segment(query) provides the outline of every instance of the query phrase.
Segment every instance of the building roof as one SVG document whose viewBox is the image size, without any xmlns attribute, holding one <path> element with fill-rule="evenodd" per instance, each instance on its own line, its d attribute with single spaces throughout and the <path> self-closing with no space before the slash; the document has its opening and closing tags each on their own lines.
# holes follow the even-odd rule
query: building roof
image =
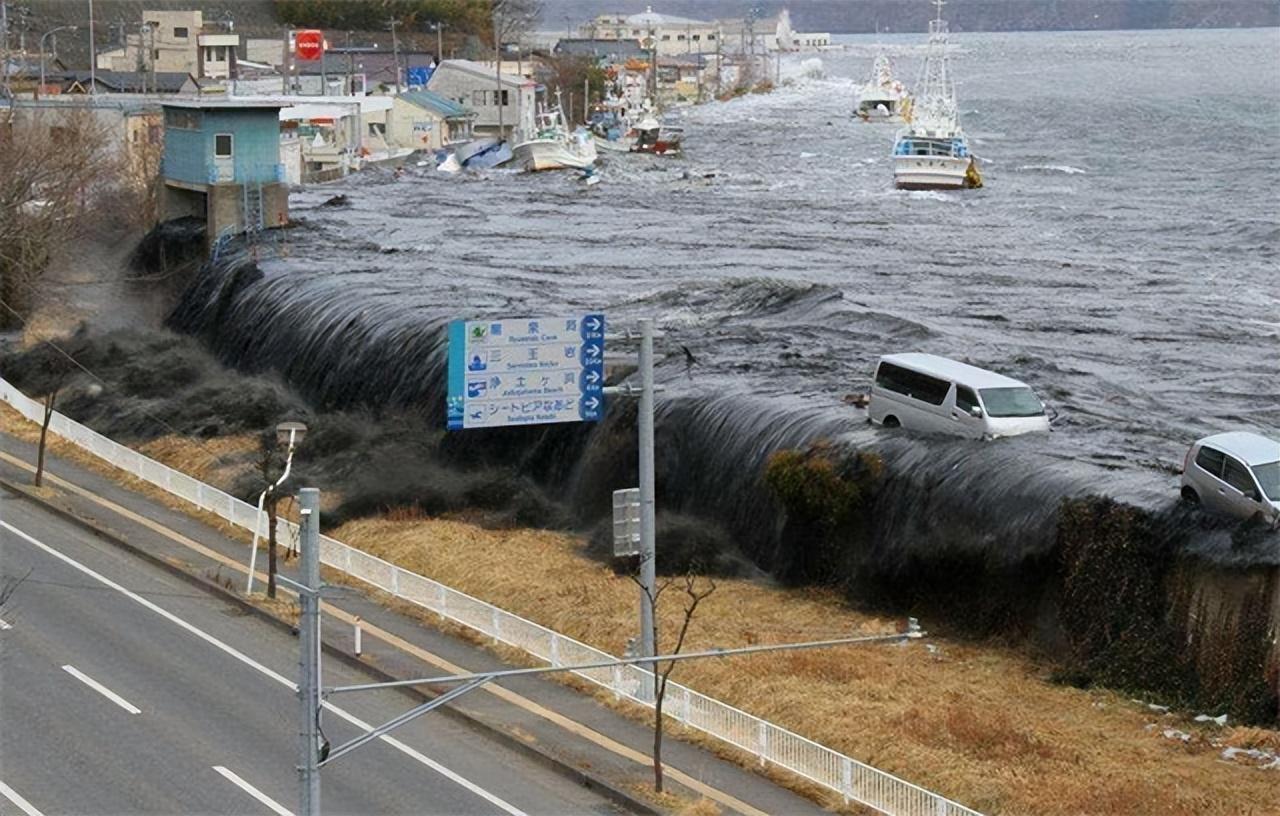
<svg viewBox="0 0 1280 816">
<path fill-rule="evenodd" d="M 454 101 L 429 91 L 421 90 L 401 93 L 398 98 L 404 101 L 419 107 L 436 113 L 447 119 L 466 119 L 476 116 L 475 112 L 471 111 Z"/>
<path fill-rule="evenodd" d="M 195 82 L 192 74 L 184 72 L 123 72 L 104 70 L 98 70 L 92 73 L 86 70 L 46 73 L 46 82 L 51 81 L 87 83 L 92 79 L 109 90 L 124 93 L 139 93 L 152 88 L 161 93 L 179 93 L 188 81 Z"/>
<path fill-rule="evenodd" d="M 642 13 L 631 15 L 625 18 L 626 23 L 634 27 L 652 27 L 656 28 L 666 26 L 693 25 L 709 25 L 706 21 L 653 12 L 651 5 Z"/>
<path fill-rule="evenodd" d="M 293 103 L 270 98 L 224 97 L 215 98 L 192 98 L 165 100 L 160 104 L 166 108 L 205 109 L 249 109 L 278 110 Z"/>
<path fill-rule="evenodd" d="M 554 53 L 570 56 L 587 56 L 599 59 L 605 57 L 623 59 L 643 57 L 647 53 L 636 40 L 622 39 L 566 39 L 559 40 L 554 48 Z"/>
<path fill-rule="evenodd" d="M 472 75 L 478 79 L 492 83 L 495 79 L 495 73 L 493 69 L 483 64 L 468 60 L 458 59 L 443 60 L 437 67 L 429 83 L 434 82 L 437 77 L 441 76 L 441 72 L 450 69 L 454 69 Z M 501 83 L 513 87 L 527 87 L 535 84 L 532 80 L 512 74 L 501 74 Z"/>
</svg>

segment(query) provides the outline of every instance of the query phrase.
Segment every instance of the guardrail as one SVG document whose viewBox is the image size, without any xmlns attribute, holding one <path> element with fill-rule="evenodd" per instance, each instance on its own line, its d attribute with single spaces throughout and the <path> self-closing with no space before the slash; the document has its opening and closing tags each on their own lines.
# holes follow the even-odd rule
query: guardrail
<svg viewBox="0 0 1280 816">
<path fill-rule="evenodd" d="M 981 816 L 978 812 L 687 687 L 670 682 L 663 712 L 679 723 L 709 735 L 758 758 L 760 763 L 780 767 L 853 801 L 892 816 Z M 494 640 L 522 650 L 553 665 L 570 665 L 610 659 L 611 655 L 326 536 L 320 536 L 321 562 L 375 587 L 485 635 Z M 55 412 L 49 430 L 114 466 L 249 531 L 261 523 L 256 507 L 147 457 Z M 651 708 L 653 703 L 637 695 L 642 687 L 642 669 L 629 665 L 573 672 L 585 679 L 610 690 L 616 696 Z M 43 421 L 43 406 L 0 378 L 0 398 L 34 423 Z M 297 536 L 296 525 L 281 519 L 289 534 Z"/>
</svg>

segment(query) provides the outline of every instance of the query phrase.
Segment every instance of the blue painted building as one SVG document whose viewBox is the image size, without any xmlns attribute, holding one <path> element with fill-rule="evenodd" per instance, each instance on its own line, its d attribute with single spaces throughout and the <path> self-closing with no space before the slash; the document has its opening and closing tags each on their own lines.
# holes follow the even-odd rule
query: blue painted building
<svg viewBox="0 0 1280 816">
<path fill-rule="evenodd" d="M 165 144 L 161 170 L 163 189 L 163 217 L 205 216 L 210 242 L 228 232 L 234 233 L 287 224 L 287 189 L 280 157 L 280 102 L 265 100 L 214 99 L 164 101 Z"/>
</svg>

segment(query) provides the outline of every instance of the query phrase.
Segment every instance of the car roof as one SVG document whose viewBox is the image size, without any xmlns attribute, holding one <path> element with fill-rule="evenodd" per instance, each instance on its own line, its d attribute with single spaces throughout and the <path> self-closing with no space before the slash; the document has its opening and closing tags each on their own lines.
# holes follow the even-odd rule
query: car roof
<svg viewBox="0 0 1280 816">
<path fill-rule="evenodd" d="M 955 381 L 961 384 L 978 389 L 1000 387 L 1027 387 L 1025 383 L 997 373 L 936 355 L 924 353 L 900 353 L 881 356 L 881 361 L 888 362 L 914 370 Z"/>
<path fill-rule="evenodd" d="M 1280 441 L 1273 440 L 1256 433 L 1238 431 L 1217 434 L 1202 438 L 1197 444 L 1211 446 L 1243 461 L 1250 466 L 1264 464 L 1280 460 Z"/>
</svg>

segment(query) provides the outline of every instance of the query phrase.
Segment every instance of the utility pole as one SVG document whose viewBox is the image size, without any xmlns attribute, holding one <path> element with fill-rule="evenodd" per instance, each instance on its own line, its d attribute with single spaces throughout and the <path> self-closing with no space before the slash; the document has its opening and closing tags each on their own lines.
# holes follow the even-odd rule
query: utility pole
<svg viewBox="0 0 1280 816">
<path fill-rule="evenodd" d="M 392 34 L 393 42 L 393 57 L 395 76 L 395 92 L 397 96 L 401 93 L 400 73 L 400 65 L 398 53 L 398 40 L 396 32 L 397 27 L 401 22 L 395 18 L 388 21 L 388 26 Z"/>
<path fill-rule="evenodd" d="M 443 54 L 442 33 L 445 24 L 441 21 L 437 21 L 433 26 L 437 35 L 437 45 L 436 60 L 437 66 L 444 58 Z"/>
<path fill-rule="evenodd" d="M 0 80 L 0 89 L 6 99 L 12 99 L 10 80 L 10 61 L 9 38 L 8 9 L 7 2 L 0 0 L 0 33 L 3 37 L 3 44 L 0 48 L 0 70 L 4 71 Z"/>
<path fill-rule="evenodd" d="M 653 363 L 653 322 L 651 318 L 642 318 L 638 320 L 641 336 L 639 363 L 641 378 L 641 392 L 639 398 L 638 437 L 639 451 L 640 545 L 640 578 L 642 586 L 640 615 L 641 627 L 640 637 L 641 657 L 655 656 L 653 602 L 656 585 L 656 545 L 655 526 L 656 522 L 654 456 L 654 386 Z M 644 665 L 649 674 L 657 671 L 656 663 Z M 652 693 L 651 685 L 647 696 Z"/>
<path fill-rule="evenodd" d="M 93 12 L 93 0 L 88 0 L 88 22 L 89 44 L 90 72 L 90 95 L 96 95 L 96 57 L 95 34 Z M 141 47 L 141 37 L 139 44 Z"/>
<path fill-rule="evenodd" d="M 320 627 L 319 520 L 319 489 L 303 488 L 298 492 L 301 510 L 299 590 L 298 595 L 301 612 L 299 626 L 299 668 L 300 762 L 299 766 L 300 782 L 299 816 L 320 816 L 320 770 L 321 752 L 319 722 L 321 712 L 320 643 Z"/>
</svg>

